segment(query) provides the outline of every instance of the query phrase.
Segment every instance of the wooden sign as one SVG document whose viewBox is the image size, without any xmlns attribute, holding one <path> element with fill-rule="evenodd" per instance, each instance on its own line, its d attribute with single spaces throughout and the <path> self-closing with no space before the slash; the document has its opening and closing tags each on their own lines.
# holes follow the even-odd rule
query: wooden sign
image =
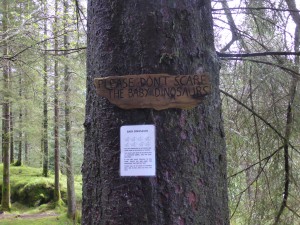
<svg viewBox="0 0 300 225">
<path fill-rule="evenodd" d="M 122 76 L 113 76 L 101 78 L 95 78 L 94 82 L 98 95 L 107 98 L 112 103 L 123 109 L 144 108 L 152 108 L 159 110 L 170 108 L 178 108 L 185 109 L 194 107 L 203 100 L 204 96 L 208 95 L 211 91 L 211 86 L 209 76 L 206 72 L 202 74 L 192 75 L 179 75 L 157 74 L 128 75 Z"/>
</svg>

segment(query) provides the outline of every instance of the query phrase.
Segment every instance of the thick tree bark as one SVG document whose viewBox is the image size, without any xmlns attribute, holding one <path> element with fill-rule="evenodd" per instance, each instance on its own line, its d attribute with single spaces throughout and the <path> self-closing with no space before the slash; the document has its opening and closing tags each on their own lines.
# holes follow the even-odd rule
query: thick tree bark
<svg viewBox="0 0 300 225">
<path fill-rule="evenodd" d="M 42 161 L 43 167 L 43 176 L 48 177 L 49 160 L 48 139 L 48 88 L 48 71 L 47 73 L 48 68 L 47 63 L 48 63 L 47 54 L 47 46 L 48 42 L 44 40 L 44 51 L 45 49 L 44 56 L 44 60 L 43 64 L 44 68 L 43 81 L 43 127 L 42 142 L 41 147 L 42 145 L 43 157 Z M 47 0 L 43 0 L 44 7 L 44 11 L 45 17 L 47 14 Z M 47 35 L 47 28 L 48 30 L 47 24 L 47 20 L 45 20 L 44 23 L 44 32 L 45 38 Z"/>
<path fill-rule="evenodd" d="M 226 169 L 226 153 L 219 92 L 219 64 L 215 53 L 210 0 L 198 1 L 182 0 L 166 1 L 126 1 L 110 0 L 96 1 L 88 0 L 88 63 L 85 147 L 83 169 L 83 199 L 82 224 L 137 224 L 169 225 L 178 224 L 229 224 L 227 198 Z M 195 74 L 201 71 L 209 72 L 212 85 L 212 93 L 197 107 L 191 110 L 170 109 L 159 111 L 148 109 L 123 110 L 111 104 L 105 99 L 96 96 L 93 80 L 95 77 L 131 74 L 166 73 L 174 75 L 181 74 Z M 156 177 L 120 177 L 119 172 L 120 155 L 119 134 L 120 126 L 131 124 L 154 124 L 156 128 L 156 148 L 157 168 Z"/>
<path fill-rule="evenodd" d="M 66 151 L 66 164 L 67 186 L 67 195 L 68 209 L 67 213 L 68 217 L 74 220 L 76 219 L 76 205 L 75 190 L 74 184 L 73 161 L 73 151 L 72 147 L 71 128 L 71 119 L 70 115 L 71 105 L 71 101 L 70 97 L 71 93 L 71 89 L 70 84 L 71 78 L 68 65 L 65 65 L 64 70 L 64 80 L 65 84 L 64 88 L 65 94 L 65 129 Z M 65 49 L 68 49 L 69 43 L 69 36 L 67 32 L 69 3 L 68 4 L 68 0 L 64 0 L 64 33 L 65 31 L 64 40 L 64 45 Z M 66 60 L 68 57 L 68 53 L 66 50 L 64 54 Z"/>
<path fill-rule="evenodd" d="M 2 158 L 3 164 L 3 176 L 2 191 L 1 208 L 5 211 L 9 211 L 11 207 L 10 196 L 10 115 L 9 94 L 8 90 L 9 84 L 9 60 L 3 62 L 3 91 L 4 89 L 2 116 L 2 148 L 3 160 Z M 3 14 L 2 15 L 3 37 L 4 41 L 3 42 L 3 55 L 8 57 L 8 45 L 6 39 L 6 34 L 8 27 L 8 17 L 9 3 L 7 0 L 3 0 L 2 5 Z"/>
<path fill-rule="evenodd" d="M 55 51 L 54 72 L 54 150 L 55 178 L 54 197 L 54 201 L 58 203 L 61 199 L 60 188 L 59 184 L 60 170 L 60 154 L 59 133 L 59 98 L 58 100 L 59 92 L 59 82 L 58 61 L 58 56 L 57 51 Z M 58 0 L 55 0 L 55 17 L 53 31 L 54 29 L 54 49 L 57 50 L 58 48 L 58 41 L 57 37 L 58 25 Z"/>
</svg>

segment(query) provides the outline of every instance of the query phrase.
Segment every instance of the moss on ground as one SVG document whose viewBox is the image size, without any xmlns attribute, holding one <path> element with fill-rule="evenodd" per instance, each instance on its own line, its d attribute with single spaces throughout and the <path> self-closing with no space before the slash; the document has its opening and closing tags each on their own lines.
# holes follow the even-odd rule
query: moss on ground
<svg viewBox="0 0 300 225">
<path fill-rule="evenodd" d="M 67 218 L 66 213 L 67 183 L 67 179 L 65 175 L 60 176 L 61 191 L 62 201 L 54 203 L 53 201 L 54 187 L 54 175 L 50 174 L 49 177 L 42 177 L 42 169 L 23 166 L 15 166 L 11 165 L 10 170 L 11 195 L 12 205 L 11 211 L 5 214 L 9 216 L 6 218 L 0 218 L 0 224 L 7 225 L 13 224 L 14 225 L 57 225 L 64 224 L 62 225 L 74 224 L 71 220 Z M 82 184 L 81 176 L 75 176 L 75 189 L 78 208 L 80 211 L 82 189 L 81 191 Z M 3 164 L 0 164 L 0 174 L 3 174 Z M 2 178 L 0 181 L 0 190 L 2 187 Z M 80 223 L 80 214 L 77 222 Z M 1 201 L 1 190 L 0 192 L 0 203 Z"/>
<path fill-rule="evenodd" d="M 39 218 L 38 217 L 34 218 L 35 217 L 30 218 L 18 217 L 11 218 L 0 220 L 1 225 L 73 225 L 73 222 L 67 218 L 68 217 L 64 214 L 65 215 L 54 216 L 50 216 Z"/>
<path fill-rule="evenodd" d="M 51 173 L 49 177 L 42 177 L 42 168 L 35 168 L 24 166 L 11 166 L 10 169 L 11 195 L 11 199 L 12 203 L 18 202 L 28 207 L 36 207 L 50 202 L 53 200 L 54 190 L 54 177 Z M 75 184 L 76 200 L 78 204 L 81 204 L 81 193 L 82 195 L 81 187 L 82 183 L 81 176 L 75 176 Z M 61 193 L 62 199 L 66 204 L 67 192 L 67 179 L 65 175 L 60 175 Z M 3 164 L 0 164 L 0 174 L 2 174 Z M 2 188 L 2 178 L 0 181 L 0 188 Z M 1 199 L 1 191 L 0 193 L 0 201 Z"/>
</svg>

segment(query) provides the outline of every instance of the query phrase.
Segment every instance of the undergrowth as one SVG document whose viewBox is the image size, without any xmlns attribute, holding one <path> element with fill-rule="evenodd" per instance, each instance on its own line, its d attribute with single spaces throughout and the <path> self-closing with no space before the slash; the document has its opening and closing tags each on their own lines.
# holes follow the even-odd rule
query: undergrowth
<svg viewBox="0 0 300 225">
<path fill-rule="evenodd" d="M 15 166 L 11 165 L 10 170 L 11 197 L 12 207 L 9 213 L 13 215 L 30 214 L 38 214 L 46 212 L 52 212 L 58 215 L 56 218 L 49 218 L 52 222 L 48 223 L 43 222 L 45 218 L 39 218 L 34 221 L 27 223 L 31 225 L 38 224 L 70 224 L 65 222 L 67 198 L 67 179 L 65 175 L 61 174 L 60 177 L 60 187 L 62 199 L 60 202 L 53 203 L 54 183 L 54 175 L 50 173 L 49 177 L 42 177 L 42 169 L 23 166 Z M 76 200 L 79 211 L 81 206 L 81 187 L 82 185 L 81 176 L 75 176 L 75 184 Z M 12 219 L 1 220 L 0 224 L 26 224 L 23 218 L 14 218 L 13 223 L 8 222 Z M 2 176 L 3 164 L 0 164 L 0 173 Z M 0 188 L 2 188 L 2 179 L 0 179 Z M 59 223 L 53 223 L 52 219 L 53 220 Z M 23 222 L 18 223 L 18 220 L 23 221 Z M 0 201 L 1 199 L 1 191 L 0 193 Z"/>
</svg>

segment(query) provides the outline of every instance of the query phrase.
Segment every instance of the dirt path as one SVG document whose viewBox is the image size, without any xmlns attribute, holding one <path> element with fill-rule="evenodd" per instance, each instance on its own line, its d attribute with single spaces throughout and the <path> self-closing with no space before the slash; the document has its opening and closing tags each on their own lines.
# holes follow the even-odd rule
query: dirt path
<svg viewBox="0 0 300 225">
<path fill-rule="evenodd" d="M 29 219 L 34 218 L 32 219 L 36 218 L 53 217 L 58 216 L 60 215 L 54 212 L 44 212 L 46 213 L 29 214 L 16 214 L 4 213 L 0 213 L 0 222 L 2 219 L 6 219 L 23 218 L 27 218 Z"/>
</svg>

